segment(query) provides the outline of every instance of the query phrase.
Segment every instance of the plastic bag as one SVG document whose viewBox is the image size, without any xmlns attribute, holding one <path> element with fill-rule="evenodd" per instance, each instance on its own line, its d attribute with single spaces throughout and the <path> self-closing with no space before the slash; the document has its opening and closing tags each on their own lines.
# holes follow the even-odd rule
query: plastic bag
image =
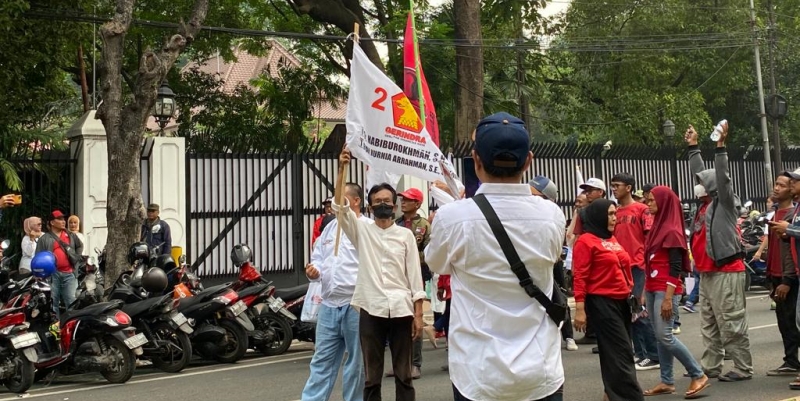
<svg viewBox="0 0 800 401">
<path fill-rule="evenodd" d="M 320 306 L 322 302 L 321 294 L 322 290 L 320 281 L 310 281 L 301 314 L 301 321 L 312 323 L 316 323 Z"/>
</svg>

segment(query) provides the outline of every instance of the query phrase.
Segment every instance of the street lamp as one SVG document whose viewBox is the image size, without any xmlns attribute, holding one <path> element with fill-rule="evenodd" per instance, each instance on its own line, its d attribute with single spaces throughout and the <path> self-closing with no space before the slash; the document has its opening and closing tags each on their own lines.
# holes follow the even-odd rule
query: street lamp
<svg viewBox="0 0 800 401">
<path fill-rule="evenodd" d="M 173 116 L 176 108 L 175 98 L 175 94 L 168 85 L 166 78 L 161 84 L 158 90 L 156 102 L 154 109 L 153 115 L 160 128 L 160 135 L 163 134 L 163 130 Z"/>
<path fill-rule="evenodd" d="M 663 123 L 662 128 L 663 133 L 668 140 L 670 140 L 674 137 L 675 133 L 675 125 L 672 121 L 668 119 Z"/>
<path fill-rule="evenodd" d="M 670 173 L 672 177 L 671 183 L 673 191 L 677 194 L 679 193 L 678 174 L 676 153 L 675 151 L 673 139 L 675 135 L 675 124 L 671 120 L 667 119 L 662 125 L 662 130 L 663 134 L 666 138 L 668 148 L 670 157 Z"/>
</svg>

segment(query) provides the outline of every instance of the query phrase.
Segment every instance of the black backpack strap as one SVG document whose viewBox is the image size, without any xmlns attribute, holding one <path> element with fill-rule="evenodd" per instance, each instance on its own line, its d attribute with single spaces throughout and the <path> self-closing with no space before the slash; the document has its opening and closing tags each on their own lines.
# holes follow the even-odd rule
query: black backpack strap
<svg viewBox="0 0 800 401">
<path fill-rule="evenodd" d="M 510 265 L 511 269 L 517 277 L 520 285 L 529 296 L 537 300 L 545 309 L 548 315 L 558 324 L 563 320 L 562 311 L 557 311 L 560 307 L 554 304 L 533 282 L 530 275 L 515 249 L 511 240 L 496 213 L 483 194 L 478 194 L 472 198 L 484 215 Z"/>
</svg>

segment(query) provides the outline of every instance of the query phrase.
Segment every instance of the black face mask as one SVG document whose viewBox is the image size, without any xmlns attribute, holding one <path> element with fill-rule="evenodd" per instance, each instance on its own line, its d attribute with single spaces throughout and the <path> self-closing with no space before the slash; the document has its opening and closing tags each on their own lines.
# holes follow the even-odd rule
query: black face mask
<svg viewBox="0 0 800 401">
<path fill-rule="evenodd" d="M 382 203 L 380 204 L 372 207 L 373 213 L 376 218 L 381 219 L 385 219 L 393 217 L 393 209 L 394 209 L 393 205 Z"/>
</svg>

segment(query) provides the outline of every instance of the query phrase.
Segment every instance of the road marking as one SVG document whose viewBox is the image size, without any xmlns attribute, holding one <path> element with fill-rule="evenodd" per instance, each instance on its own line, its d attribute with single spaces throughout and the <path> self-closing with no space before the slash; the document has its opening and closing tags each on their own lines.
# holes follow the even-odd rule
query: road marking
<svg viewBox="0 0 800 401">
<path fill-rule="evenodd" d="M 84 391 L 117 387 L 167 380 L 180 379 L 185 377 L 194 376 L 227 371 L 238 370 L 252 367 L 263 366 L 285 362 L 289 362 L 311 358 L 313 353 L 309 351 L 308 355 L 297 356 L 289 358 L 237 365 L 223 368 L 219 368 L 218 365 L 206 366 L 207 370 L 192 371 L 187 372 L 188 369 L 180 373 L 137 380 L 137 376 L 133 378 L 125 384 L 113 384 L 107 383 L 78 388 L 38 393 L 35 394 L 31 393 L 25 398 L 34 398 L 58 395 Z M 4 398 L 0 398 L 0 401 L 6 401 L 19 400 L 19 396 L 15 395 L 12 397 Z"/>
<path fill-rule="evenodd" d="M 773 324 L 771 324 L 759 326 L 750 327 L 749 330 L 755 330 L 767 328 L 776 327 L 777 325 L 777 323 Z"/>
</svg>

